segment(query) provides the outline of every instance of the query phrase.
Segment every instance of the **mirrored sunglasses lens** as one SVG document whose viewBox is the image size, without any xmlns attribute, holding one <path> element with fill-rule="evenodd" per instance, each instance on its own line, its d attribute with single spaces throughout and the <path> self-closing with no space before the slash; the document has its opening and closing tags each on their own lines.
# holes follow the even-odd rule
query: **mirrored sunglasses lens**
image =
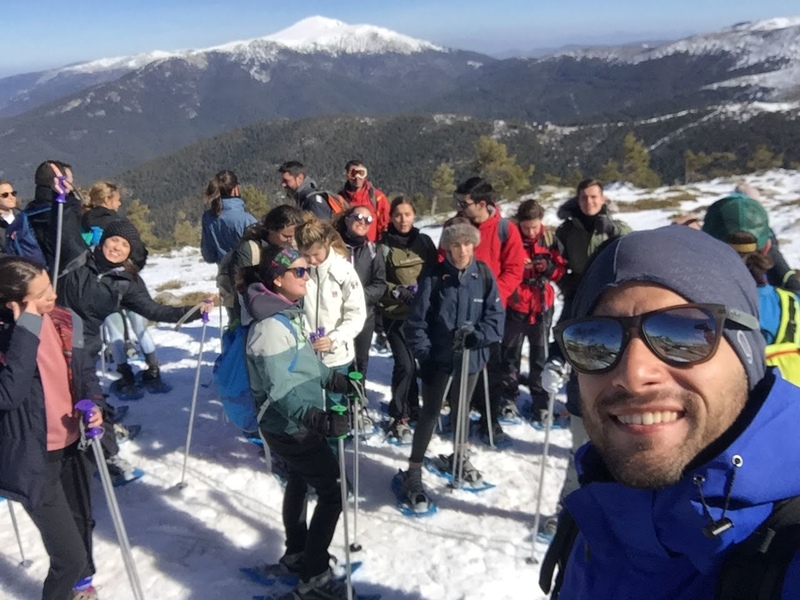
<svg viewBox="0 0 800 600">
<path fill-rule="evenodd" d="M 623 332 L 622 327 L 618 322 L 602 319 L 596 319 L 575 323 L 566 327 L 562 333 L 564 349 L 570 362 L 579 370 L 590 372 L 603 370 L 612 366 L 617 359 L 623 340 Z"/>
<path fill-rule="evenodd" d="M 355 219 L 359 221 L 365 222 L 370 225 L 373 221 L 373 217 L 371 215 L 356 214 Z"/>
<path fill-rule="evenodd" d="M 688 307 L 690 308 L 679 308 L 654 314 L 647 318 L 643 325 L 643 332 L 651 346 L 662 359 L 675 363 L 691 364 L 708 358 L 715 346 L 718 334 L 715 320 L 712 314 L 704 309 Z"/>
</svg>

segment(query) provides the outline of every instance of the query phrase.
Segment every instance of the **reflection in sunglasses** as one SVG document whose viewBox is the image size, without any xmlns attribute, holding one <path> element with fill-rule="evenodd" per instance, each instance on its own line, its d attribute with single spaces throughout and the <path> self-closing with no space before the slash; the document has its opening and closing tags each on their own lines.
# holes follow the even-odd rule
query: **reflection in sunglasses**
<svg viewBox="0 0 800 600">
<path fill-rule="evenodd" d="M 360 213 L 357 213 L 352 215 L 354 221 L 363 222 L 367 224 L 371 224 L 374 220 L 373 216 Z"/>
</svg>

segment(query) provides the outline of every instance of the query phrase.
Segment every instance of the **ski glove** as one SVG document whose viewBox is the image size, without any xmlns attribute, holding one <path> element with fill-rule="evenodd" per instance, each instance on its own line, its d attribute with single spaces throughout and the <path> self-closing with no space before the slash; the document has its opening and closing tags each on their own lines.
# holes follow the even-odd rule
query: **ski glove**
<svg viewBox="0 0 800 600">
<path fill-rule="evenodd" d="M 455 331 L 453 341 L 453 346 L 454 350 L 459 350 L 463 348 L 473 348 L 477 346 L 477 337 L 474 332 L 474 325 L 467 323 Z M 468 346 L 467 343 L 467 339 L 471 337 L 470 342 L 474 345 Z"/>
<path fill-rule="evenodd" d="M 552 359 L 546 363 L 541 375 L 540 383 L 543 390 L 549 394 L 557 394 L 566 382 L 570 372 L 569 366 L 559 359 Z"/>
<path fill-rule="evenodd" d="M 307 412 L 304 418 L 303 424 L 308 429 L 319 434 L 324 437 L 340 437 L 348 434 L 350 429 L 349 416 L 347 412 L 341 414 L 331 411 L 324 411 L 312 406 Z"/>
<path fill-rule="evenodd" d="M 350 392 L 350 381 L 347 376 L 337 371 L 331 370 L 329 378 L 325 385 L 325 389 L 333 393 L 346 394 Z"/>
</svg>

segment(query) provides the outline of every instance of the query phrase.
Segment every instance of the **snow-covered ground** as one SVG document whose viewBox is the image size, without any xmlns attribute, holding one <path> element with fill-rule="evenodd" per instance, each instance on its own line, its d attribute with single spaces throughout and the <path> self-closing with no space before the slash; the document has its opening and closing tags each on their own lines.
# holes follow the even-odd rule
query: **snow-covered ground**
<svg viewBox="0 0 800 600">
<path fill-rule="evenodd" d="M 145 426 L 138 438 L 122 447 L 122 455 L 148 473 L 141 480 L 116 490 L 147 599 L 152 600 L 247 600 L 267 590 L 243 577 L 238 568 L 278 559 L 283 552 L 282 489 L 266 469 L 261 450 L 240 437 L 236 427 L 226 422 L 213 388 L 201 385 L 185 490 L 177 491 L 202 328 L 194 322 L 177 332 L 165 324 L 154 328 L 165 379 L 174 385 L 174 392 L 131 403 L 126 423 Z M 496 452 L 479 445 L 473 462 L 497 488 L 478 494 L 449 490 L 444 482 L 426 473 L 425 482 L 441 510 L 427 519 L 410 519 L 398 513 L 389 485 L 393 475 L 406 465 L 409 450 L 372 439 L 362 446 L 361 468 L 362 496 L 358 538 L 364 550 L 355 556 L 365 564 L 353 577 L 358 592 L 382 594 L 384 599 L 539 599 L 538 567 L 527 564 L 544 434 L 525 424 L 505 427 L 513 442 L 512 448 Z M 24 600 L 38 598 L 49 564 L 37 531 L 21 507 L 16 510 L 29 569 L 22 569 L 7 509 L 0 504 L 0 597 Z M 678 196 L 688 198 L 677 207 L 619 213 L 636 230 L 666 225 L 674 212 L 698 210 L 731 191 L 736 181 L 718 180 L 707 183 L 648 191 L 612 186 L 607 195 L 619 205 Z M 781 247 L 791 264 L 800 264 L 800 244 L 796 243 L 797 222 L 800 216 L 800 172 L 776 171 L 746 179 L 763 191 Z M 100 484 L 95 482 L 96 531 L 95 536 L 96 584 L 103 600 L 132 598 Z M 215 268 L 201 262 L 198 251 L 187 250 L 153 258 L 143 275 L 152 289 L 170 280 L 183 281 L 181 292 L 214 290 Z M 570 433 L 555 430 L 547 464 L 542 513 L 553 513 L 567 464 Z M 370 364 L 368 392 L 374 417 L 380 416 L 380 404 L 389 401 L 390 356 L 373 355 Z M 200 382 L 209 383 L 212 363 L 219 349 L 219 321 L 216 312 L 207 331 Z M 549 197 L 546 223 L 556 224 L 555 207 L 569 195 L 565 189 Z M 435 436 L 428 455 L 449 452 L 449 442 Z M 344 557 L 341 521 L 331 552 Z M 433 227 L 425 231 L 437 239 L 440 231 Z M 511 215 L 515 207 L 506 205 L 503 213 Z M 536 553 L 540 558 L 546 548 L 537 545 Z"/>
</svg>

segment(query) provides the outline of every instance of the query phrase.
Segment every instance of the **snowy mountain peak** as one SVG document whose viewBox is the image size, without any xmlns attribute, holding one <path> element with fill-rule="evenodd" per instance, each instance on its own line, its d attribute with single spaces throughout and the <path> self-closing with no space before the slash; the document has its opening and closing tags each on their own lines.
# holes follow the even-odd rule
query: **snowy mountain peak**
<svg viewBox="0 0 800 600">
<path fill-rule="evenodd" d="M 327 52 L 337 54 L 377 54 L 387 52 L 410 54 L 429 50 L 440 51 L 445 49 L 429 42 L 404 35 L 385 28 L 364 24 L 351 25 L 341 21 L 320 16 L 315 16 L 304 19 L 285 29 L 260 39 L 277 43 L 299 52 Z"/>
<path fill-rule="evenodd" d="M 783 17 L 767 19 L 753 22 L 745 22 L 734 25 L 731 29 L 735 31 L 745 31 L 760 32 L 777 30 L 800 26 L 800 15 L 793 17 Z"/>
</svg>

